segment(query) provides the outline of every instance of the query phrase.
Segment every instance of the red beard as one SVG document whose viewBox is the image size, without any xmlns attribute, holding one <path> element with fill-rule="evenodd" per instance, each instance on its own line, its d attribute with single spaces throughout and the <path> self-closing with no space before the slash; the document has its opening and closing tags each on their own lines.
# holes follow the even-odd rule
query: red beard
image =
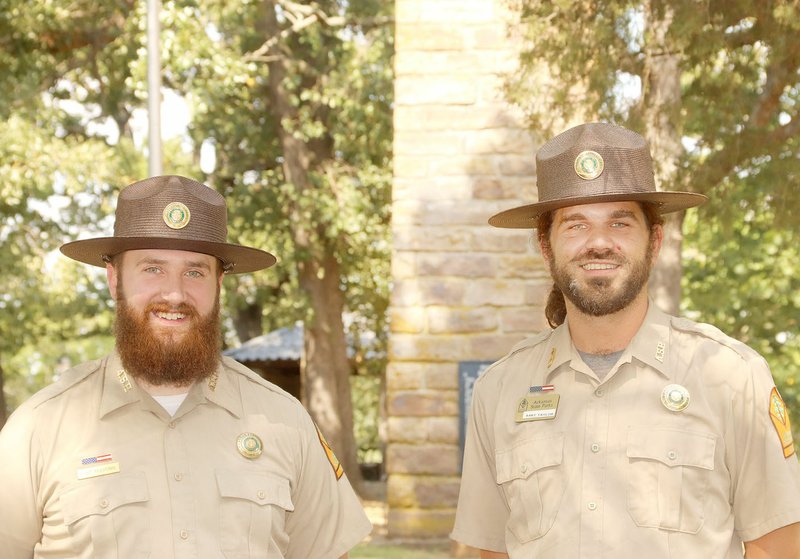
<svg viewBox="0 0 800 559">
<path fill-rule="evenodd" d="M 143 314 L 138 314 L 128 306 L 120 288 L 118 299 L 115 324 L 116 346 L 123 365 L 129 374 L 152 385 L 188 386 L 211 375 L 216 369 L 220 361 L 221 335 L 218 297 L 211 312 L 205 317 L 200 316 L 194 307 L 183 303 L 176 307 L 162 303 L 148 305 Z M 183 312 L 194 326 L 180 338 L 157 333 L 148 318 L 152 312 Z"/>
</svg>

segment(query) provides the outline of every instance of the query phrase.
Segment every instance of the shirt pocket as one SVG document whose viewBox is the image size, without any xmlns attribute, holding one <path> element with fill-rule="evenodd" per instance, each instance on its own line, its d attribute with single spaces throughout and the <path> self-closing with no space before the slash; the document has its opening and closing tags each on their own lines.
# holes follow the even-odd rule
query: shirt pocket
<svg viewBox="0 0 800 559">
<path fill-rule="evenodd" d="M 220 516 L 220 543 L 223 554 L 229 559 L 248 559 L 252 558 L 281 559 L 288 545 L 288 536 L 285 530 L 285 514 L 294 510 L 288 480 L 264 472 L 216 471 L 216 477 L 221 499 Z"/>
<path fill-rule="evenodd" d="M 149 522 L 149 492 L 144 472 L 122 473 L 79 481 L 67 487 L 59 498 L 63 513 L 64 522 L 69 533 L 72 547 L 77 557 L 101 557 L 105 559 L 128 558 L 143 559 L 149 556 L 151 540 Z"/>
<path fill-rule="evenodd" d="M 519 542 L 523 543 L 539 538 L 548 532 L 552 526 L 561 503 L 565 487 L 562 463 L 563 459 L 564 438 L 562 433 L 527 440 L 510 449 L 496 452 L 497 483 L 501 485 L 507 500 L 510 510 L 507 527 Z"/>
<path fill-rule="evenodd" d="M 636 525 L 695 534 L 700 530 L 705 520 L 704 504 L 713 472 L 716 441 L 714 435 L 669 428 L 637 428 L 629 430 L 627 445 L 629 469 L 627 492 L 627 508 Z"/>
</svg>

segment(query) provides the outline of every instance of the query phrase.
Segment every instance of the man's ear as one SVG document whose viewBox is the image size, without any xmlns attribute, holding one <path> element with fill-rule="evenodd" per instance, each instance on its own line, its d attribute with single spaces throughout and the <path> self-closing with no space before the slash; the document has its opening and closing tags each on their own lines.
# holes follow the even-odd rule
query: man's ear
<svg viewBox="0 0 800 559">
<path fill-rule="evenodd" d="M 538 245 L 546 269 L 549 273 L 553 273 L 550 266 L 551 256 L 551 247 L 549 243 L 537 236 Z"/>
<path fill-rule="evenodd" d="M 108 284 L 110 293 L 113 300 L 117 301 L 117 289 L 118 275 L 117 270 L 112 263 L 106 263 L 106 271 Z"/>
<path fill-rule="evenodd" d="M 651 264 L 651 268 L 655 265 L 663 243 L 664 235 L 664 230 L 663 225 L 657 224 L 652 227 L 650 240 L 652 252 Z"/>
</svg>

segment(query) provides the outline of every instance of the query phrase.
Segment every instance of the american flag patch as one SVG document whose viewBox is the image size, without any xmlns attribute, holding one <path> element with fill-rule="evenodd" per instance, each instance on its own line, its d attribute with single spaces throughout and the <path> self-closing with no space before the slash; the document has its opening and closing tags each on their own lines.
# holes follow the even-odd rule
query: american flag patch
<svg viewBox="0 0 800 559">
<path fill-rule="evenodd" d="M 529 390 L 530 393 L 541 392 L 548 392 L 554 390 L 554 385 L 545 385 L 541 386 L 531 386 Z"/>
<path fill-rule="evenodd" d="M 80 463 L 84 465 L 103 462 L 107 462 L 112 460 L 112 455 L 109 453 L 103 454 L 91 457 L 83 458 Z"/>
</svg>

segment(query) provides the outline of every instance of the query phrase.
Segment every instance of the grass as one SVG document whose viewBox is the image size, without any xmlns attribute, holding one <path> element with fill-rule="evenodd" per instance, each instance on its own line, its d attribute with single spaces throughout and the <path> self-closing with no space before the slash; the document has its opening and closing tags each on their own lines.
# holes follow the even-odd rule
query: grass
<svg viewBox="0 0 800 559">
<path fill-rule="evenodd" d="M 362 544 L 352 549 L 349 555 L 350 559 L 453 559 L 448 545 L 432 545 L 423 547 L 418 545 L 410 546 L 388 545 Z"/>
</svg>

